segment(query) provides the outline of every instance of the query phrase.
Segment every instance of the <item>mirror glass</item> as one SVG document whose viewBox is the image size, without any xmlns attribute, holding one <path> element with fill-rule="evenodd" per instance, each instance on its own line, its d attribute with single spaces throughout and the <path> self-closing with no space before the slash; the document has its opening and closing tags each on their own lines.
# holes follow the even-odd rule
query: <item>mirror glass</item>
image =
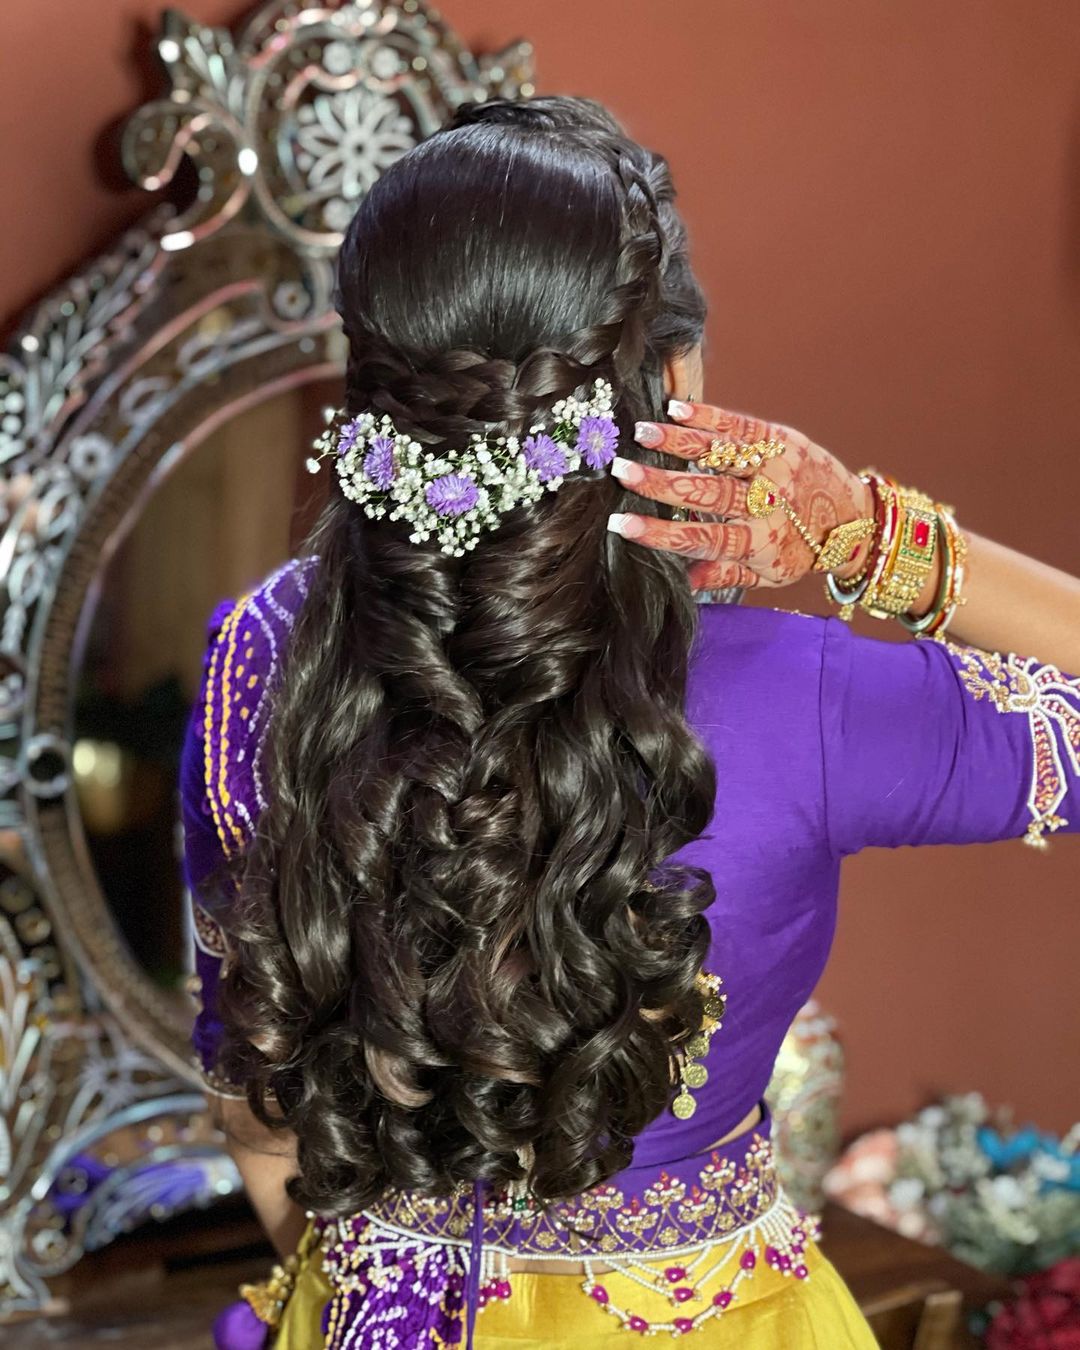
<svg viewBox="0 0 1080 1350">
<path fill-rule="evenodd" d="M 323 424 L 323 409 L 341 402 L 339 381 L 321 381 L 299 386 L 239 413 L 197 443 L 156 487 L 105 567 L 84 648 L 76 698 L 74 761 L 78 800 L 89 853 L 113 916 L 138 964 L 161 989 L 179 993 L 191 965 L 188 906 L 182 882 L 178 787 L 179 758 L 186 725 L 200 685 L 207 621 L 218 601 L 245 593 L 298 548 L 324 503 L 331 475 L 306 473 L 304 462 Z"/>
</svg>

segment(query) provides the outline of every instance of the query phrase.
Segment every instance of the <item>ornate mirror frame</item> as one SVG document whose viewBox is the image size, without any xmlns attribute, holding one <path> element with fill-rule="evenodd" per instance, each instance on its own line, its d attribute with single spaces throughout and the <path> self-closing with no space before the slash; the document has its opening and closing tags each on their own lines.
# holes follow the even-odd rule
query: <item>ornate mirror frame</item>
<svg viewBox="0 0 1080 1350">
<path fill-rule="evenodd" d="M 72 778 L 74 685 L 106 565 L 162 478 L 213 429 L 243 409 L 296 385 L 341 374 L 343 346 L 332 306 L 332 259 L 357 199 L 396 156 L 435 130 L 464 101 L 531 93 L 531 48 L 522 41 L 495 55 L 474 56 L 421 0 L 269 0 L 234 36 L 166 12 L 157 48 L 171 85 L 168 95 L 139 109 L 126 128 L 121 149 L 128 174 L 149 191 L 170 184 L 185 159 L 194 171 L 193 201 L 183 211 L 162 206 L 28 314 L 0 362 L 0 461 L 6 479 L 26 474 L 29 489 L 0 524 L 0 1209 L 0 1317 L 25 1315 L 49 1307 L 49 1282 L 118 1232 L 236 1191 L 239 1180 L 206 1117 L 182 1016 L 137 966 L 109 909 L 86 845 Z"/>
</svg>

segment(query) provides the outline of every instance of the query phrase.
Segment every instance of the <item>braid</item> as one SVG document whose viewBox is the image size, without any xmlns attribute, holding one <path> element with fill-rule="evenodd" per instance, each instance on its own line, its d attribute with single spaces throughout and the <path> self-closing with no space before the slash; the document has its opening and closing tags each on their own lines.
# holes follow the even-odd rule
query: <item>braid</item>
<svg viewBox="0 0 1080 1350">
<path fill-rule="evenodd" d="M 350 411 L 370 410 L 389 415 L 398 427 L 412 429 L 419 439 L 464 441 L 470 433 L 495 424 L 516 435 L 548 405 L 603 376 L 618 389 L 640 378 L 659 379 L 658 354 L 648 338 L 663 301 L 663 272 L 671 253 L 661 218 L 663 197 L 671 198 L 670 179 L 665 161 L 627 139 L 599 105 L 584 104 L 595 112 L 596 126 L 562 125 L 558 117 L 560 100 L 536 100 L 526 104 L 500 100 L 464 109 L 448 130 L 480 124 L 512 125 L 537 132 L 558 130 L 561 142 L 577 141 L 583 151 L 605 160 L 617 185 L 623 205 L 619 248 L 612 270 L 612 283 L 592 321 L 568 335 L 558 350 L 540 346 L 517 363 L 465 348 L 424 353 L 393 344 L 377 331 L 357 324 L 347 327 L 349 346 L 347 377 Z M 343 267 L 353 261 L 343 252 Z"/>
</svg>

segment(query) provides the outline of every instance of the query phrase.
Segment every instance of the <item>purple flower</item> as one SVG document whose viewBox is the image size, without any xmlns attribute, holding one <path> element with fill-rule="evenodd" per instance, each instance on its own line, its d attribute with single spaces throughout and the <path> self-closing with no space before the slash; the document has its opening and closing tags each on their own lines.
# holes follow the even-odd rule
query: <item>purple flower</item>
<svg viewBox="0 0 1080 1350">
<path fill-rule="evenodd" d="M 541 481 L 546 482 L 565 475 L 568 466 L 565 454 L 551 437 L 545 434 L 530 436 L 523 442 L 522 453 L 526 465 L 537 473 Z"/>
<path fill-rule="evenodd" d="M 338 437 L 338 456 L 344 455 L 354 448 L 359 435 L 359 419 L 355 418 L 341 426 Z"/>
<path fill-rule="evenodd" d="M 474 507 L 479 497 L 479 491 L 473 479 L 469 475 L 447 474 L 432 481 L 425 490 L 425 499 L 430 507 L 440 515 L 447 516 L 460 516 Z"/>
<path fill-rule="evenodd" d="M 610 417 L 587 416 L 581 419 L 576 449 L 592 469 L 599 469 L 607 465 L 614 457 L 619 437 L 618 429 Z"/>
<path fill-rule="evenodd" d="M 365 475 L 377 487 L 382 490 L 388 489 L 395 476 L 395 467 L 393 457 L 394 443 L 388 436 L 379 436 L 373 439 L 364 460 L 363 466 Z"/>
</svg>

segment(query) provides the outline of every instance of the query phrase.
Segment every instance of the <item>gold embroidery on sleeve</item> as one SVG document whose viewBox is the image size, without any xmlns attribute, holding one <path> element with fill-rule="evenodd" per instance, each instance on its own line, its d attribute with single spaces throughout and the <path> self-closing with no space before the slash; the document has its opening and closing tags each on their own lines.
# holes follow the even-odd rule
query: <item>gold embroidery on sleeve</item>
<svg viewBox="0 0 1080 1350">
<path fill-rule="evenodd" d="M 226 857 L 245 844 L 245 835 L 230 812 L 231 798 L 228 781 L 229 755 L 229 724 L 233 705 L 240 696 L 234 685 L 234 676 L 243 670 L 242 666 L 234 668 L 237 644 L 237 632 L 248 597 L 239 600 L 224 622 L 210 658 L 205 690 L 204 715 L 205 719 L 204 744 L 205 782 L 215 826 Z M 215 718 L 220 718 L 220 727 L 215 726 Z M 215 747 L 217 760 L 214 764 Z"/>
<path fill-rule="evenodd" d="M 1069 679 L 1053 666 L 1011 654 L 1006 656 L 961 646 L 944 639 L 936 639 L 961 661 L 960 678 L 974 699 L 988 698 L 999 713 L 1021 713 L 1027 716 L 1032 748 L 1032 776 L 1026 804 L 1032 817 L 1023 842 L 1038 848 L 1047 848 L 1046 836 L 1069 823 L 1058 811 L 1069 792 L 1063 753 L 1073 772 L 1080 775 L 1080 683 Z"/>
</svg>

